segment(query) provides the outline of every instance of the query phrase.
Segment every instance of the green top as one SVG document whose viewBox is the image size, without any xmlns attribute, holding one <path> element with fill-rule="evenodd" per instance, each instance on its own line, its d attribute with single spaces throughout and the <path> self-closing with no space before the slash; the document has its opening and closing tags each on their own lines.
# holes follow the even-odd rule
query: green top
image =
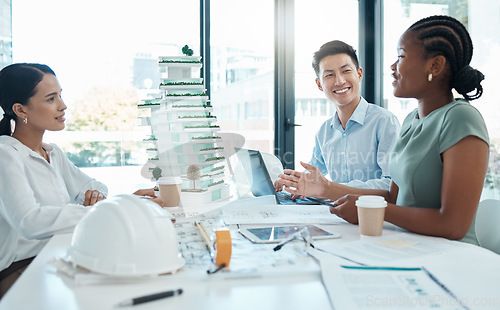
<svg viewBox="0 0 500 310">
<path fill-rule="evenodd" d="M 439 209 L 441 205 L 441 194 L 443 167 L 441 154 L 467 136 L 476 136 L 489 144 L 488 133 L 483 119 L 478 110 L 465 101 L 457 100 L 433 111 L 423 119 L 419 119 L 417 110 L 410 113 L 406 118 L 402 126 L 399 139 L 394 146 L 390 161 L 390 173 L 393 181 L 399 188 L 396 204 L 401 206 Z M 470 230 L 462 241 L 477 244 L 473 223 Z"/>
</svg>

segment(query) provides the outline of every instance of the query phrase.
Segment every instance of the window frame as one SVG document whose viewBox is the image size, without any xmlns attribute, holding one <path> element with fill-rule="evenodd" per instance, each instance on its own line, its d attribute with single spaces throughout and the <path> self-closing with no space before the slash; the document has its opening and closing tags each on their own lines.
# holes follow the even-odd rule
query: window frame
<svg viewBox="0 0 500 310">
<path fill-rule="evenodd" d="M 294 12 L 295 0 L 274 0 L 275 12 L 274 30 L 275 36 L 275 42 L 274 101 L 274 153 L 281 161 L 286 169 L 294 169 L 295 126 L 299 126 L 295 122 L 295 86 L 294 82 L 295 62 L 294 44 L 295 44 Z M 359 46 L 358 57 L 365 71 L 360 94 L 368 101 L 384 107 L 382 86 L 383 80 L 382 60 L 383 52 L 383 0 L 358 0 L 359 18 Z M 200 0 L 200 53 L 206 64 L 210 64 L 210 0 Z M 208 94 L 210 97 L 210 66 L 205 64 L 201 73 Z"/>
</svg>

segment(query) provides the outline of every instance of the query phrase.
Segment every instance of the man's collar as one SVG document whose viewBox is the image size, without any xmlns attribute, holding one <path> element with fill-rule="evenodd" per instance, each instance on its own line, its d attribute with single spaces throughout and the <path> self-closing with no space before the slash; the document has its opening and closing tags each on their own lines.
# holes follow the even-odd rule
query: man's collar
<svg viewBox="0 0 500 310">
<path fill-rule="evenodd" d="M 368 107 L 368 102 L 362 97 L 360 97 L 360 101 L 356 108 L 351 116 L 348 121 L 353 121 L 358 123 L 361 125 L 363 125 L 366 118 L 367 111 Z M 335 127 L 336 125 L 340 126 L 341 125 L 339 117 L 337 112 L 336 110 L 334 117 L 332 118 L 330 126 Z"/>
<path fill-rule="evenodd" d="M 363 125 L 365 120 L 368 107 L 368 103 L 363 97 L 359 97 L 361 98 L 359 103 L 350 118 L 349 121 L 354 121 L 360 124 L 361 125 Z"/>
</svg>

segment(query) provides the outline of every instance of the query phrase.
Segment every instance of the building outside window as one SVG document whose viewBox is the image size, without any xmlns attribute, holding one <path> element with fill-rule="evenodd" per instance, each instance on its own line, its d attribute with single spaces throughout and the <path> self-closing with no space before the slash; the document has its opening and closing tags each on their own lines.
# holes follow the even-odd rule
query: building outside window
<svg viewBox="0 0 500 310">
<path fill-rule="evenodd" d="M 12 16 L 11 12 L 12 2 L 11 0 L 0 0 L 0 69 L 12 62 Z"/>
<path fill-rule="evenodd" d="M 274 149 L 274 0 L 241 1 L 225 0 L 210 0 L 211 26 L 210 40 L 211 44 L 211 98 L 214 109 L 214 114 L 218 116 L 218 122 L 222 131 L 236 133 L 245 137 L 245 147 L 271 153 Z"/>
<path fill-rule="evenodd" d="M 312 2 L 305 0 L 295 0 L 295 123 L 302 125 L 295 128 L 295 168 L 302 169 L 300 161 L 308 162 L 311 158 L 314 145 L 314 136 L 323 122 L 330 117 L 334 115 L 335 111 L 333 104 L 326 99 L 323 92 L 319 90 L 315 82 L 316 76 L 312 66 L 312 56 L 324 43 L 334 40 L 341 40 L 351 45 L 358 50 L 358 0 L 321 0 Z"/>
</svg>

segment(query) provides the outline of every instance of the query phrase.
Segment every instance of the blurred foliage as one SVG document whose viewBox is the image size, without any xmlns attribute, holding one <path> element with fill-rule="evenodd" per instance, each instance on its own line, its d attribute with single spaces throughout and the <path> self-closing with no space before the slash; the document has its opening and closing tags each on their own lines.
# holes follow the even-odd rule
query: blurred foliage
<svg viewBox="0 0 500 310">
<path fill-rule="evenodd" d="M 137 104 L 140 100 L 134 87 L 115 87 L 99 86 L 93 88 L 79 100 L 75 102 L 70 112 L 71 119 L 69 119 L 67 128 L 68 130 L 91 131 L 130 131 L 135 129 L 138 113 Z"/>
<path fill-rule="evenodd" d="M 500 188 L 500 154 L 499 150 L 500 146 L 500 140 L 494 140 L 490 141 L 490 156 L 489 161 L 488 168 L 485 180 L 485 187 L 492 189 L 496 188 Z"/>
<path fill-rule="evenodd" d="M 138 110 L 137 105 L 139 98 L 135 88 L 131 87 L 107 86 L 99 86 L 91 89 L 80 99 L 75 101 L 68 113 L 67 131 L 133 131 L 137 125 Z M 137 151 L 143 143 L 127 141 L 123 143 L 115 141 L 96 141 L 94 142 L 74 142 L 64 147 L 68 157 L 77 167 L 108 166 L 117 166 L 129 164 L 139 164 L 130 162 L 132 152 Z"/>
</svg>

